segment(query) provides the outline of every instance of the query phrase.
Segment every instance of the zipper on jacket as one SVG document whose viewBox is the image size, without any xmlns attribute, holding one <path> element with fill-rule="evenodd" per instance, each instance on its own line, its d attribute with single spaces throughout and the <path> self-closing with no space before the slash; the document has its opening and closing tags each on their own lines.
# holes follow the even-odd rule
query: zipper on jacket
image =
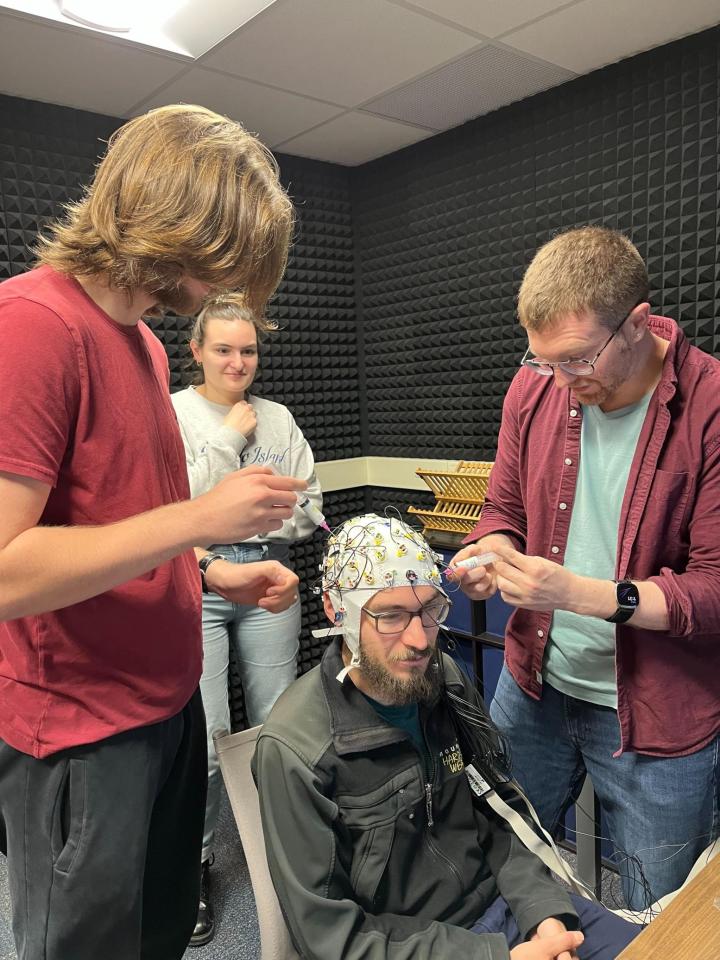
<svg viewBox="0 0 720 960">
<path fill-rule="evenodd" d="M 434 824 L 432 809 L 432 787 L 431 783 L 425 783 L 425 799 L 427 819 L 428 826 L 432 827 Z"/>
<path fill-rule="evenodd" d="M 434 757 L 429 748 L 426 724 L 427 718 L 419 713 L 420 729 L 424 743 L 426 756 L 430 763 L 430 769 L 426 771 L 428 779 L 424 786 L 425 792 L 425 800 L 427 823 L 428 827 L 434 827 L 432 796 L 432 785 L 436 778 L 436 770 Z"/>
<path fill-rule="evenodd" d="M 444 865 L 456 882 L 461 893 L 464 891 L 464 886 L 460 873 L 453 862 L 434 844 L 430 830 L 434 825 L 432 802 L 432 784 L 436 781 L 437 770 L 434 753 L 430 752 L 426 726 L 426 718 L 421 718 L 421 729 L 425 743 L 428 757 L 430 761 L 429 782 L 425 783 L 425 800 L 428 829 L 425 834 L 426 843 L 432 854 Z"/>
</svg>

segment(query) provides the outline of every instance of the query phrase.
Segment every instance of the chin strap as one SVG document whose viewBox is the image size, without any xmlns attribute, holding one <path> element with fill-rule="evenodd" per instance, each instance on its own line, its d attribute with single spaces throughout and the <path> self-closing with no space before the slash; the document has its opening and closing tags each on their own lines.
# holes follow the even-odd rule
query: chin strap
<svg viewBox="0 0 720 960">
<path fill-rule="evenodd" d="M 313 637 L 322 639 L 334 636 L 341 636 L 346 632 L 340 627 L 332 627 L 322 628 L 311 631 Z M 360 666 L 360 661 L 359 652 L 353 652 L 350 663 L 346 666 L 337 674 L 336 679 L 342 684 L 351 670 Z"/>
<path fill-rule="evenodd" d="M 336 627 L 325 627 L 313 630 L 310 632 L 314 638 L 324 638 L 339 635 L 343 635 L 344 632 L 342 628 Z"/>
<path fill-rule="evenodd" d="M 359 653 L 353 652 L 350 663 L 339 672 L 336 677 L 337 681 L 342 684 L 351 670 L 360 666 L 360 662 Z"/>
</svg>

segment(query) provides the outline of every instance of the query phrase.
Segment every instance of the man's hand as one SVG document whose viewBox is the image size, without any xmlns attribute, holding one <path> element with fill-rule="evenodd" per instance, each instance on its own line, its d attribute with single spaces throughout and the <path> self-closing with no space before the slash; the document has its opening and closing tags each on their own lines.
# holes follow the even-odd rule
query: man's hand
<svg viewBox="0 0 720 960">
<path fill-rule="evenodd" d="M 521 944 L 510 951 L 510 960 L 565 960 L 569 957 L 576 958 L 575 950 L 584 940 L 583 934 L 578 931 L 564 931 L 566 932 L 546 937 L 541 937 L 535 934 L 530 942 Z M 563 925 L 557 921 L 563 929 Z"/>
<path fill-rule="evenodd" d="M 578 576 L 558 563 L 535 556 L 528 557 L 508 545 L 500 545 L 494 549 L 500 558 L 494 565 L 497 587 L 504 601 L 514 606 L 530 610 L 547 611 L 570 609 L 576 590 Z"/>
<path fill-rule="evenodd" d="M 555 938 L 561 936 L 567 932 L 565 925 L 561 921 L 554 917 L 550 917 L 540 923 L 531 938 L 532 942 L 543 939 Z M 575 950 L 564 951 L 558 955 L 557 960 L 578 960 Z"/>
<path fill-rule="evenodd" d="M 259 533 L 280 529 L 284 521 L 290 519 L 297 504 L 296 492 L 307 489 L 307 482 L 296 478 L 277 475 L 268 467 L 249 467 L 226 475 L 211 490 L 192 501 L 198 517 L 198 525 L 202 532 L 195 542 L 199 545 L 232 543 L 244 541 Z"/>
<path fill-rule="evenodd" d="M 497 579 L 494 565 L 480 566 L 470 570 L 459 568 L 448 571 L 448 576 L 458 581 L 463 592 L 472 600 L 486 600 L 497 591 Z M 487 552 L 498 552 L 499 547 L 512 549 L 512 541 L 505 534 L 492 534 L 459 551 L 450 561 L 450 566 L 461 560 Z"/>
<path fill-rule="evenodd" d="M 278 613 L 286 609 L 297 601 L 299 580 L 296 574 L 276 561 L 264 561 L 238 564 L 227 561 L 216 561 L 209 566 L 205 576 L 208 589 L 226 599 L 235 603 L 256 606 L 273 613 Z"/>
</svg>

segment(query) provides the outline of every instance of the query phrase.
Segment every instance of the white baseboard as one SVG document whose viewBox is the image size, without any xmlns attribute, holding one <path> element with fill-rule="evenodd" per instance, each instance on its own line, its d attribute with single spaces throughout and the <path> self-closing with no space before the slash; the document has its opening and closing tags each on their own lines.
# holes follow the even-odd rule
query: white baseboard
<svg viewBox="0 0 720 960">
<path fill-rule="evenodd" d="M 422 490 L 429 489 L 423 480 L 415 474 L 417 469 L 452 471 L 457 470 L 458 460 L 444 460 L 428 458 L 403 458 L 367 456 L 348 459 L 320 462 L 316 464 L 316 472 L 324 493 L 367 486 L 387 487 L 399 489 Z"/>
</svg>

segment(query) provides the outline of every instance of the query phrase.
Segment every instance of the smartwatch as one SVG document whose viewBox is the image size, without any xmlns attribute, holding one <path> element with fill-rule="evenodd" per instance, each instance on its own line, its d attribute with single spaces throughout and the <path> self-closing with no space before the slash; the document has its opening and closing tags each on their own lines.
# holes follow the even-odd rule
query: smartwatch
<svg viewBox="0 0 720 960">
<path fill-rule="evenodd" d="M 620 581 L 615 581 L 617 608 L 615 612 L 612 616 L 605 618 L 607 622 L 614 623 L 625 623 L 631 618 L 639 605 L 640 599 L 638 587 L 630 580 L 625 579 Z"/>
<path fill-rule="evenodd" d="M 202 586 L 202 590 L 204 594 L 208 594 L 211 592 L 207 586 L 206 577 L 207 568 L 215 561 L 224 559 L 221 555 L 214 553 L 208 553 L 201 558 L 198 562 L 198 564 L 200 571 Z"/>
</svg>

